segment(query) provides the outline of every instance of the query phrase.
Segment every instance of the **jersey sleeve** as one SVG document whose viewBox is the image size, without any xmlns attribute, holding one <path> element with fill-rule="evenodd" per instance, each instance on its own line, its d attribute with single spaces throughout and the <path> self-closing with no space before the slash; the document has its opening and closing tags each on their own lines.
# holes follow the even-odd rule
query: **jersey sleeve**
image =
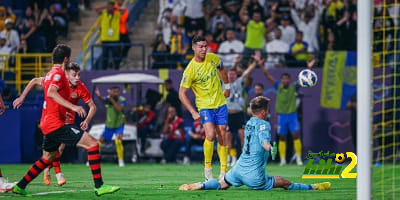
<svg viewBox="0 0 400 200">
<path fill-rule="evenodd" d="M 119 101 L 120 104 L 124 106 L 126 105 L 126 99 L 124 97 L 120 96 L 118 101 Z"/>
<path fill-rule="evenodd" d="M 61 80 L 65 74 L 62 74 L 59 72 L 55 73 L 54 73 L 51 78 L 49 82 L 49 86 L 54 86 L 58 88 L 59 89 L 63 87 L 63 81 Z"/>
<path fill-rule="evenodd" d="M 217 54 L 212 54 L 211 62 L 213 66 L 217 68 L 217 69 L 221 69 L 223 66 L 223 64 L 220 58 Z"/>
<path fill-rule="evenodd" d="M 277 80 L 274 85 L 274 88 L 277 89 L 278 89 L 280 83 L 281 82 Z"/>
<path fill-rule="evenodd" d="M 259 127 L 256 127 L 257 130 L 260 143 L 260 145 L 263 145 L 265 141 L 266 142 L 271 142 L 271 133 L 270 135 L 271 128 L 269 123 L 265 121 L 264 121 L 257 126 Z"/>
<path fill-rule="evenodd" d="M 182 76 L 182 80 L 181 81 L 180 86 L 186 88 L 191 88 L 191 87 L 193 80 L 193 75 L 192 71 L 193 71 L 190 66 L 187 68 L 186 68 Z"/>
<path fill-rule="evenodd" d="M 87 88 L 82 82 L 81 85 L 81 97 L 80 97 L 85 103 L 89 103 L 92 99 L 92 97 Z"/>
</svg>

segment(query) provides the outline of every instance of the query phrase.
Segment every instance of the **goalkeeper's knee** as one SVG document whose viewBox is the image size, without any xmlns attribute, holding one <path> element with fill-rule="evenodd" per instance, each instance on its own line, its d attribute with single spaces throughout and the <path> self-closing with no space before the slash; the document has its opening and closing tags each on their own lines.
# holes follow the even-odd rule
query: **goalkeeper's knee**
<svg viewBox="0 0 400 200">
<path fill-rule="evenodd" d="M 206 190 L 218 190 L 220 189 L 220 185 L 218 181 L 215 179 L 211 179 L 203 183 L 203 189 Z"/>
</svg>

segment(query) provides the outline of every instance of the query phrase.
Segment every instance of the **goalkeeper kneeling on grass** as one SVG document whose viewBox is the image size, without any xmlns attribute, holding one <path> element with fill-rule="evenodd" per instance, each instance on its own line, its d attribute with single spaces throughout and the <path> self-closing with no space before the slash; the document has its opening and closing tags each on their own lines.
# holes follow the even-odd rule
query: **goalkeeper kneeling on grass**
<svg viewBox="0 0 400 200">
<path fill-rule="evenodd" d="M 251 118 L 247 123 L 245 127 L 245 141 L 242 154 L 236 165 L 229 171 L 227 173 L 224 178 L 219 180 L 212 179 L 202 183 L 184 184 L 179 187 L 179 190 L 211 190 L 226 189 L 232 186 L 238 187 L 244 185 L 252 189 L 259 190 L 270 190 L 273 188 L 283 188 L 289 190 L 329 190 L 331 186 L 331 182 L 318 183 L 309 185 L 305 184 L 294 183 L 279 176 L 272 176 L 265 173 L 265 171 L 270 151 L 274 160 L 277 152 L 276 143 L 273 147 L 271 144 L 270 123 L 264 120 L 269 110 L 269 99 L 260 95 L 251 100 L 250 107 L 253 114 Z"/>
</svg>

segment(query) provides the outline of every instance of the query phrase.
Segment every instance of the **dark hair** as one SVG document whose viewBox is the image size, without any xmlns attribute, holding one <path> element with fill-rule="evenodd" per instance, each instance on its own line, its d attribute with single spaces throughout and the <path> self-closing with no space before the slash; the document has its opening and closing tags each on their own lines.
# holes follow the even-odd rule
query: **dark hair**
<svg viewBox="0 0 400 200">
<path fill-rule="evenodd" d="M 61 64 L 63 63 L 65 58 L 69 58 L 71 55 L 71 49 L 68 45 L 62 44 L 58 44 L 53 50 L 52 55 L 53 63 L 56 64 Z"/>
<path fill-rule="evenodd" d="M 285 76 L 289 78 L 291 78 L 290 74 L 286 73 L 282 73 L 280 77 L 281 78 L 283 78 Z"/>
<path fill-rule="evenodd" d="M 298 31 L 297 29 L 296 34 L 300 34 L 303 35 L 303 32 L 299 30 Z"/>
<path fill-rule="evenodd" d="M 166 79 L 164 83 L 167 84 L 172 84 L 173 83 L 171 79 Z"/>
<path fill-rule="evenodd" d="M 264 89 L 264 85 L 261 83 L 256 83 L 255 86 L 258 86 L 262 88 L 263 89 Z"/>
<path fill-rule="evenodd" d="M 258 97 L 253 98 L 250 103 L 250 107 L 253 114 L 257 114 L 263 110 L 268 111 L 269 109 L 269 102 L 270 100 L 266 97 L 262 96 L 258 96 Z"/>
<path fill-rule="evenodd" d="M 202 36 L 197 35 L 193 37 L 192 41 L 192 45 L 196 45 L 198 41 L 199 42 L 202 41 L 206 41 L 205 37 L 203 36 Z"/>
<path fill-rule="evenodd" d="M 111 89 L 112 90 L 116 89 L 120 90 L 120 87 L 116 86 L 112 86 Z"/>
<path fill-rule="evenodd" d="M 78 64 L 74 62 L 70 62 L 70 64 L 69 62 L 65 69 L 66 71 L 73 70 L 73 71 L 78 72 L 80 71 L 80 67 L 79 64 Z"/>
</svg>

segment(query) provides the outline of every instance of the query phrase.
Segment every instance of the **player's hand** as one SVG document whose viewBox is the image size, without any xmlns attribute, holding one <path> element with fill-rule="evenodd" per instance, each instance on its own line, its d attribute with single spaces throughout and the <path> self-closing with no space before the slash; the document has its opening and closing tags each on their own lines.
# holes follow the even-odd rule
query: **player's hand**
<svg viewBox="0 0 400 200">
<path fill-rule="evenodd" d="M 192 118 L 196 121 L 200 119 L 200 114 L 198 112 L 194 111 L 192 114 Z"/>
<path fill-rule="evenodd" d="M 88 128 L 88 124 L 86 120 L 82 121 L 80 124 L 80 128 L 84 131 L 86 131 Z"/>
<path fill-rule="evenodd" d="M 13 107 L 14 109 L 18 109 L 23 103 L 24 102 L 24 98 L 23 97 L 20 97 L 16 98 L 13 102 Z"/>
<path fill-rule="evenodd" d="M 85 117 L 86 116 L 86 112 L 84 108 L 80 106 L 74 106 L 72 110 L 77 113 L 80 117 Z"/>
<path fill-rule="evenodd" d="M 225 90 L 224 91 L 224 95 L 227 99 L 230 95 L 230 91 L 231 90 L 227 89 Z"/>
<path fill-rule="evenodd" d="M 2 115 L 5 111 L 5 105 L 4 104 L 0 102 L 0 115 Z"/>
</svg>

